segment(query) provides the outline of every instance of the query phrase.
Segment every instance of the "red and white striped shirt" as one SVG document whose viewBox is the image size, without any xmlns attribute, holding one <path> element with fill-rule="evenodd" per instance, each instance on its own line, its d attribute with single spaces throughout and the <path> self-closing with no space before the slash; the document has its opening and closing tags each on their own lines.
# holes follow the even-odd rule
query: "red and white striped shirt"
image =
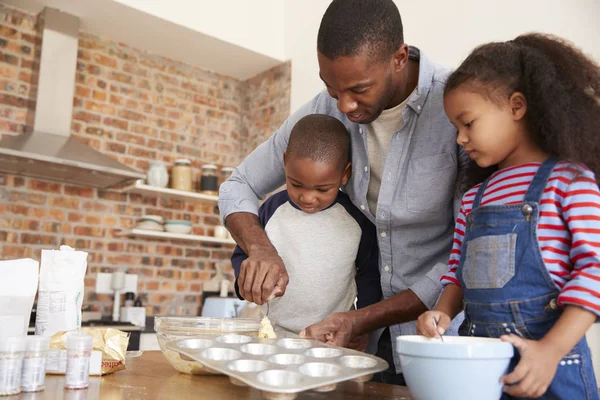
<svg viewBox="0 0 600 400">
<path fill-rule="evenodd" d="M 540 210 L 537 232 L 542 258 L 553 280 L 560 292 L 558 302 L 563 305 L 570 304 L 580 306 L 600 316 L 600 192 L 593 172 L 582 165 L 565 162 L 559 162 L 552 171 L 541 199 Z M 530 163 L 500 170 L 493 174 L 482 198 L 481 206 L 518 204 L 523 202 L 524 196 L 541 163 Z M 441 279 L 443 286 L 450 283 L 460 285 L 456 277 L 456 269 L 459 263 L 466 225 L 466 216 L 471 212 L 476 194 L 481 185 L 477 185 L 463 196 L 461 208 L 455 226 L 453 247 L 449 261 L 449 271 Z"/>
</svg>

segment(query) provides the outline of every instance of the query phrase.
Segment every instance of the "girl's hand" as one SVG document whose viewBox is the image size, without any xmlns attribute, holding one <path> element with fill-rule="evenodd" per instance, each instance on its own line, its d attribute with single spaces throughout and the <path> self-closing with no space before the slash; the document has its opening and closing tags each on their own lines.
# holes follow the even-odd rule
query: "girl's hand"
<svg viewBox="0 0 600 400">
<path fill-rule="evenodd" d="M 550 346 L 544 345 L 541 341 L 527 340 L 512 334 L 503 336 L 502 335 L 501 340 L 510 343 L 520 352 L 521 358 L 514 371 L 503 377 L 501 381 L 505 384 L 504 391 L 511 396 L 535 398 L 541 397 L 547 390 L 551 383 L 556 373 L 557 367 L 562 357 Z"/>
<path fill-rule="evenodd" d="M 451 318 L 445 313 L 440 311 L 429 311 L 424 313 L 418 318 L 417 323 L 417 333 L 426 337 L 439 338 L 446 330 L 450 326 L 451 322 Z M 437 331 L 434 324 L 434 323 L 434 319 L 437 324 Z"/>
</svg>

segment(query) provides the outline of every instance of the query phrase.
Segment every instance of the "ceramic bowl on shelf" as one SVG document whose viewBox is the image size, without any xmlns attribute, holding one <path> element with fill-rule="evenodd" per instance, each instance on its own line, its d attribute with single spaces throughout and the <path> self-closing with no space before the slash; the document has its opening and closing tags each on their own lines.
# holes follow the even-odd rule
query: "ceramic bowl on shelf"
<svg viewBox="0 0 600 400">
<path fill-rule="evenodd" d="M 181 234 L 189 234 L 192 230 L 192 225 L 190 221 L 184 220 L 167 220 L 164 224 L 165 229 L 167 232 Z"/>
<path fill-rule="evenodd" d="M 146 215 L 139 219 L 137 226 L 135 227 L 138 229 L 158 231 L 164 231 L 163 224 L 163 217 L 156 215 Z"/>
<path fill-rule="evenodd" d="M 155 222 L 159 224 L 163 224 L 163 217 L 158 215 L 144 215 L 144 216 L 140 218 L 140 222 L 150 221 Z"/>
</svg>

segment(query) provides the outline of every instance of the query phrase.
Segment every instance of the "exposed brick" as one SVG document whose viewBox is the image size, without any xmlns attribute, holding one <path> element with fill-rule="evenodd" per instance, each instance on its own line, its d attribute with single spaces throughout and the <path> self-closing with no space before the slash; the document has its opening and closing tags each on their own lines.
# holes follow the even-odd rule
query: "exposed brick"
<svg viewBox="0 0 600 400">
<path fill-rule="evenodd" d="M 29 99 L 17 96 L 6 94 L 0 94 L 0 103 L 14 107 L 34 109 L 35 105 L 34 101 Z"/>
<path fill-rule="evenodd" d="M 166 292 L 171 292 L 175 290 L 175 285 L 173 281 L 162 281 L 160 284 L 160 290 Z"/>
<path fill-rule="evenodd" d="M 73 119 L 89 123 L 98 124 L 102 123 L 102 117 L 99 115 L 94 114 L 84 111 L 78 111 L 74 113 Z"/>
<path fill-rule="evenodd" d="M 193 292 L 201 292 L 203 288 L 202 284 L 200 283 L 191 283 L 190 286 L 190 291 Z"/>
<path fill-rule="evenodd" d="M 21 235 L 21 243 L 26 244 L 37 244 L 50 245 L 57 246 L 57 240 L 55 236 L 24 233 L 23 233 Z"/>
<path fill-rule="evenodd" d="M 104 228 L 87 226 L 77 226 L 74 228 L 74 232 L 76 235 L 92 237 L 104 237 L 105 235 L 106 230 Z"/>
<path fill-rule="evenodd" d="M 126 153 L 127 149 L 126 145 L 116 142 L 110 142 L 106 144 L 106 149 L 111 152 L 123 154 Z"/>
<path fill-rule="evenodd" d="M 52 209 L 48 211 L 48 216 L 52 218 L 60 221 L 64 221 L 65 219 L 65 212 L 62 210 Z"/>
<path fill-rule="evenodd" d="M 63 232 L 63 226 L 64 225 L 59 222 L 45 222 L 44 225 L 44 232 L 49 233 L 59 233 Z"/>
<path fill-rule="evenodd" d="M 46 217 L 47 213 L 47 210 L 44 208 L 34 207 L 30 207 L 27 213 L 28 217 L 42 218 Z"/>
<path fill-rule="evenodd" d="M 184 282 L 177 282 L 176 285 L 176 291 L 180 292 L 184 292 L 187 291 L 188 287 L 188 284 Z"/>
<path fill-rule="evenodd" d="M 138 122 L 142 122 L 146 120 L 146 118 L 143 114 L 137 113 L 124 109 L 119 112 L 119 117 L 129 120 Z"/>
<path fill-rule="evenodd" d="M 112 71 L 110 75 L 111 79 L 115 80 L 115 81 L 127 84 L 132 84 L 133 82 L 133 76 L 129 74 L 117 72 Z"/>
<path fill-rule="evenodd" d="M 111 93 L 109 100 L 110 103 L 114 105 L 118 106 L 122 105 L 124 100 L 123 99 L 122 97 L 112 94 Z"/>
<path fill-rule="evenodd" d="M 1 25 L 0 26 L 0 37 L 7 39 L 19 39 L 19 32 L 15 29 L 7 26 Z"/>
<path fill-rule="evenodd" d="M 94 90 L 93 93 L 93 97 L 95 100 L 102 101 L 106 101 L 107 97 L 106 92 L 102 91 Z"/>
<path fill-rule="evenodd" d="M 102 225 L 109 226 L 109 227 L 116 226 L 118 222 L 117 218 L 113 216 L 107 215 L 105 215 L 102 220 Z"/>
<path fill-rule="evenodd" d="M 42 194 L 36 193 L 28 193 L 26 196 L 26 201 L 31 204 L 40 205 L 44 205 L 47 201 L 47 196 Z"/>
<path fill-rule="evenodd" d="M 144 148 L 130 146 L 128 150 L 128 154 L 133 155 L 131 156 L 142 157 L 148 159 L 155 159 L 156 157 L 156 152 L 154 151 L 148 150 Z"/>
<path fill-rule="evenodd" d="M 101 222 L 101 217 L 96 215 L 86 215 L 84 219 L 85 223 L 91 225 L 99 225 Z"/>
<path fill-rule="evenodd" d="M 90 52 L 86 50 L 80 49 L 78 51 L 78 58 L 85 61 L 91 61 L 92 57 Z"/>
<path fill-rule="evenodd" d="M 71 222 L 79 222 L 84 220 L 85 216 L 84 214 L 76 212 L 69 212 L 68 215 L 68 221 Z"/>
<path fill-rule="evenodd" d="M 145 138 L 138 135 L 135 135 L 123 132 L 119 132 L 116 136 L 116 139 L 121 142 L 133 143 L 138 145 L 143 146 L 147 143 Z"/>
<path fill-rule="evenodd" d="M 119 129 L 124 131 L 128 130 L 128 122 L 126 121 L 121 120 L 113 118 L 104 118 L 103 122 L 104 124 L 105 125 L 115 127 Z"/>
<path fill-rule="evenodd" d="M 108 204 L 98 201 L 94 202 L 87 202 L 83 203 L 82 208 L 82 210 L 86 211 L 101 212 L 106 212 L 110 210 L 111 208 Z"/>
<path fill-rule="evenodd" d="M 29 180 L 28 189 L 39 191 L 54 193 L 62 193 L 62 185 L 58 183 L 48 182 L 50 181 L 44 181 L 33 179 Z"/>
<path fill-rule="evenodd" d="M 102 55 L 103 54 L 95 54 L 94 57 L 94 61 L 99 64 L 105 66 L 113 68 L 117 68 L 118 67 L 118 63 L 116 59 Z"/>
<path fill-rule="evenodd" d="M 80 204 L 80 200 L 76 198 L 54 197 L 50 199 L 50 205 L 53 207 L 65 208 L 70 209 L 78 209 Z"/>
<path fill-rule="evenodd" d="M 0 62 L 3 62 L 7 64 L 18 66 L 20 62 L 20 58 L 11 54 L 4 53 L 0 51 Z"/>
<path fill-rule="evenodd" d="M 123 202 L 127 201 L 127 197 L 128 197 L 127 193 L 122 193 L 114 191 L 106 190 L 98 190 L 98 198 L 101 199 L 115 201 Z"/>
<path fill-rule="evenodd" d="M 32 249 L 28 247 L 20 245 L 13 246 L 4 245 L 2 248 L 2 257 L 6 259 L 23 258 L 27 258 L 31 257 Z"/>
<path fill-rule="evenodd" d="M 78 85 L 76 87 L 76 96 L 83 97 L 90 97 L 91 89 Z"/>
<path fill-rule="evenodd" d="M 64 189 L 65 195 L 66 195 L 91 198 L 94 197 L 94 189 L 92 188 L 77 186 L 73 186 L 65 185 Z"/>
</svg>

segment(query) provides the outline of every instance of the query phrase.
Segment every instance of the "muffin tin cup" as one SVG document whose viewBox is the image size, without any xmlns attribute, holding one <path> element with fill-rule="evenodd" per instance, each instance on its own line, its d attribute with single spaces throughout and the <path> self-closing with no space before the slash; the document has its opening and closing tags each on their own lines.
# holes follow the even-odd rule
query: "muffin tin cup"
<svg viewBox="0 0 600 400">
<path fill-rule="evenodd" d="M 327 392 L 334 391 L 340 382 L 348 381 L 365 382 L 371 379 L 375 373 L 388 369 L 388 363 L 377 357 L 353 350 L 331 346 L 315 340 L 288 338 L 280 339 L 267 339 L 237 334 L 227 334 L 209 340 L 198 337 L 174 340 L 166 344 L 169 349 L 198 362 L 206 368 L 229 376 L 232 384 L 240 386 L 248 386 L 261 390 L 265 399 L 280 400 L 294 400 L 299 392 L 311 390 L 318 392 Z"/>
</svg>

